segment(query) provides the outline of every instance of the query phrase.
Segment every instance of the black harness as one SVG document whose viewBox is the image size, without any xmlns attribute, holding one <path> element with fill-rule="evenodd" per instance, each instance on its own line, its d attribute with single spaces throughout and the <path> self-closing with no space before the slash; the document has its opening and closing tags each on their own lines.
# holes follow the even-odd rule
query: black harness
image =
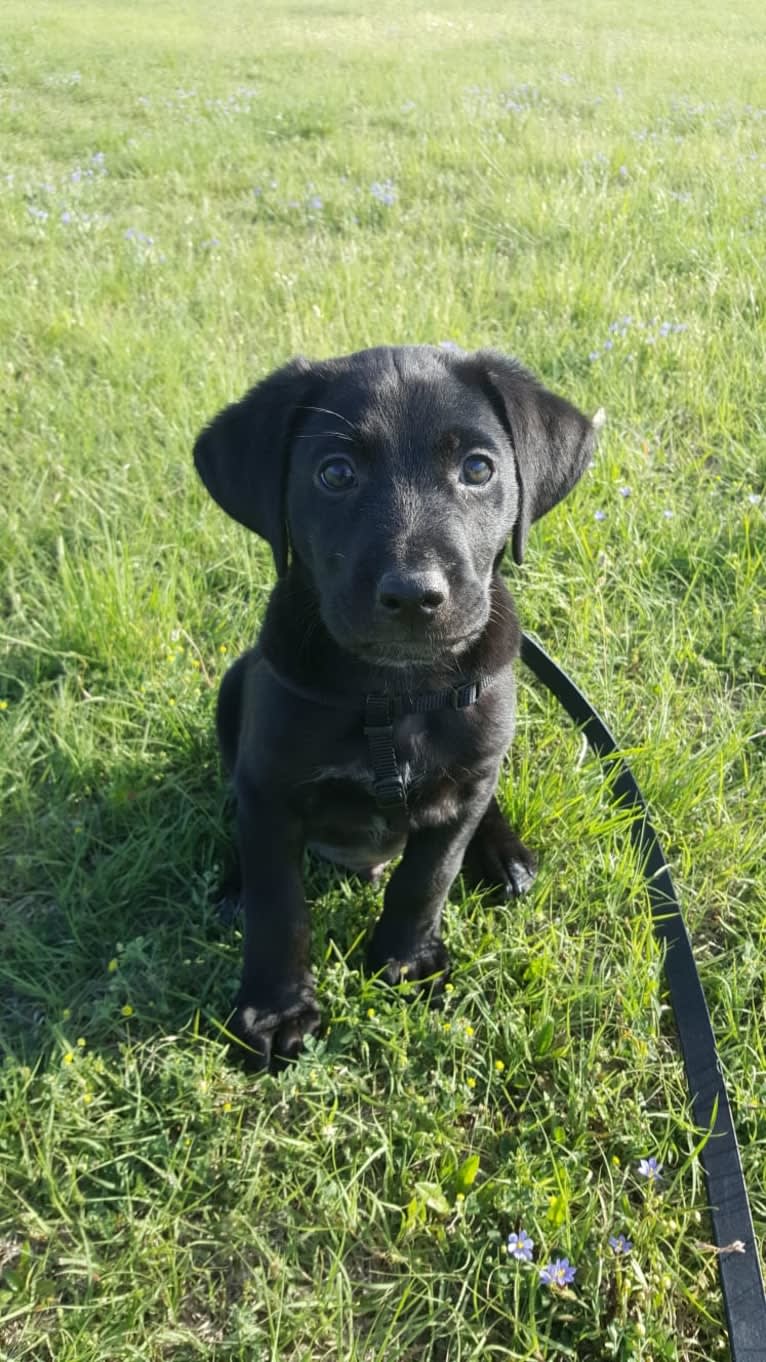
<svg viewBox="0 0 766 1362">
<path fill-rule="evenodd" d="M 572 681 L 534 640 L 522 634 L 521 659 L 583 730 L 587 741 L 614 774 L 612 788 L 616 802 L 637 812 L 629 827 L 632 843 L 641 859 L 651 907 L 655 935 L 664 951 L 664 965 L 696 1126 L 710 1135 L 700 1149 L 728 1330 L 732 1362 L 766 1362 L 766 1299 L 740 1155 L 710 1018 L 688 934 L 662 848 L 647 813 L 645 800 L 608 727 Z M 473 705 L 495 680 L 484 675 L 435 692 L 366 695 L 359 709 L 373 767 L 376 799 L 382 808 L 406 810 L 406 792 L 395 749 L 394 722 L 402 716 Z M 262 659 L 278 683 L 294 693 L 321 706 L 348 710 L 349 702 L 332 694 L 303 687 L 283 676 Z"/>
<path fill-rule="evenodd" d="M 375 796 L 379 807 L 384 810 L 406 809 L 407 803 L 405 783 L 399 766 L 394 739 L 394 722 L 406 715 L 430 713 L 448 709 L 461 710 L 473 705 L 494 682 L 495 677 L 482 674 L 473 679 L 461 679 L 454 685 L 438 691 L 386 693 L 380 692 L 368 693 L 359 709 L 373 770 Z M 304 687 L 276 671 L 266 658 L 261 660 L 280 685 L 303 698 L 325 707 L 349 710 L 349 702 L 331 693 Z"/>
</svg>

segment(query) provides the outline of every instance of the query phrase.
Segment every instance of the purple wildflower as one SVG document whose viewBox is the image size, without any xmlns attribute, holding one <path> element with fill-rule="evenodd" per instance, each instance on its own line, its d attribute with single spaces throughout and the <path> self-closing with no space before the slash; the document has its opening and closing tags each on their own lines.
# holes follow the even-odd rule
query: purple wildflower
<svg viewBox="0 0 766 1362">
<path fill-rule="evenodd" d="M 628 486 L 623 486 L 619 488 L 619 495 L 624 498 L 627 498 L 631 496 L 631 488 Z"/>
<path fill-rule="evenodd" d="M 638 1171 L 641 1176 L 645 1178 L 652 1184 L 660 1180 L 661 1176 L 662 1166 L 653 1155 L 649 1157 L 641 1159 L 638 1165 Z"/>
<path fill-rule="evenodd" d="M 576 1274 L 576 1268 L 570 1265 L 568 1258 L 564 1257 L 563 1259 L 557 1259 L 540 1269 L 539 1277 L 542 1282 L 550 1287 L 561 1288 L 572 1283 Z"/>
<path fill-rule="evenodd" d="M 397 195 L 393 184 L 389 179 L 382 182 L 373 182 L 370 188 L 371 195 L 381 203 L 387 206 L 391 206 L 396 200 Z"/>
<path fill-rule="evenodd" d="M 608 1241 L 610 1246 L 616 1255 L 627 1255 L 632 1250 L 633 1244 L 622 1232 L 616 1236 L 610 1236 Z"/>
<path fill-rule="evenodd" d="M 518 1261 L 532 1262 L 534 1242 L 525 1230 L 521 1229 L 518 1233 L 514 1232 L 509 1235 L 507 1241 L 507 1253 Z"/>
<path fill-rule="evenodd" d="M 73 218 L 71 211 L 67 210 L 63 210 L 60 216 L 60 220 L 64 225 L 68 224 L 72 222 Z"/>
</svg>

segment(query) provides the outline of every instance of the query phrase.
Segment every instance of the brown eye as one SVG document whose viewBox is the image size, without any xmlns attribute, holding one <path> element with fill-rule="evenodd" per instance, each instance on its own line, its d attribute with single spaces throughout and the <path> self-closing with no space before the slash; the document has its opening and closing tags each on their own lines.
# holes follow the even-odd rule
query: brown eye
<svg viewBox="0 0 766 1362">
<path fill-rule="evenodd" d="M 461 473 L 461 480 L 469 486 L 480 486 L 485 484 L 492 478 L 494 467 L 490 460 L 484 456 L 478 455 L 469 455 L 463 461 Z"/>
<path fill-rule="evenodd" d="M 344 458 L 333 458 L 322 465 L 318 474 L 320 483 L 327 489 L 334 492 L 344 492 L 356 485 L 356 477 L 354 468 L 350 461 Z"/>
</svg>

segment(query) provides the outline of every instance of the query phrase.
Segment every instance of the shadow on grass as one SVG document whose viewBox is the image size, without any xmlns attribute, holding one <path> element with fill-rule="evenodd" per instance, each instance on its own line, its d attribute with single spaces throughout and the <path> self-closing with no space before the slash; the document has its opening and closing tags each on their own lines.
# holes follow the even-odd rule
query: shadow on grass
<svg viewBox="0 0 766 1362">
<path fill-rule="evenodd" d="M 241 918 L 235 898 L 238 876 L 234 829 L 234 805 L 210 741 L 150 762 L 127 762 L 110 768 L 108 780 L 98 771 L 75 770 L 61 751 L 52 756 L 46 780 L 37 786 L 27 803 L 6 821 L 6 832 L 11 851 L 5 889 L 0 898 L 0 1048 L 22 1063 L 45 1062 L 73 1034 L 105 1048 L 193 1028 L 218 1038 L 230 1012 L 241 969 Z M 308 860 L 304 879 L 312 912 L 313 958 L 319 967 L 328 954 L 348 955 L 351 966 L 362 966 L 365 936 L 380 906 L 380 890 L 344 875 L 327 862 Z"/>
<path fill-rule="evenodd" d="M 74 770 L 64 752 L 51 753 L 45 781 L 36 786 L 22 808 L 7 817 L 5 829 L 10 852 L 0 915 L 0 1039 L 5 1050 L 29 1062 L 51 1053 L 64 1021 L 68 1032 L 97 1037 L 100 1043 L 119 1043 L 129 1026 L 132 1038 L 158 1029 L 172 1031 L 188 1026 L 196 1011 L 226 1018 L 239 965 L 238 928 L 217 912 L 215 891 L 231 853 L 229 803 L 211 741 L 158 760 L 113 765 L 106 779 L 100 770 Z"/>
</svg>

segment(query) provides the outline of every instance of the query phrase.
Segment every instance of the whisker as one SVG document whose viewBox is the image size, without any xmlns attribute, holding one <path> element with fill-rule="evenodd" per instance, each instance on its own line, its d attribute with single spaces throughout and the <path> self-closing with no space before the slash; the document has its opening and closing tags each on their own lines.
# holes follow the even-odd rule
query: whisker
<svg viewBox="0 0 766 1362">
<path fill-rule="evenodd" d="M 334 410 L 323 407 L 306 404 L 299 404 L 298 410 L 310 410 L 333 416 L 345 424 L 356 434 L 356 428 L 353 422 L 347 418 L 341 413 Z"/>
<path fill-rule="evenodd" d="M 319 432 L 316 434 L 305 434 L 294 437 L 297 440 L 315 439 L 332 437 L 349 442 L 353 442 L 352 437 L 347 434 L 337 431 L 330 430 Z"/>
</svg>

